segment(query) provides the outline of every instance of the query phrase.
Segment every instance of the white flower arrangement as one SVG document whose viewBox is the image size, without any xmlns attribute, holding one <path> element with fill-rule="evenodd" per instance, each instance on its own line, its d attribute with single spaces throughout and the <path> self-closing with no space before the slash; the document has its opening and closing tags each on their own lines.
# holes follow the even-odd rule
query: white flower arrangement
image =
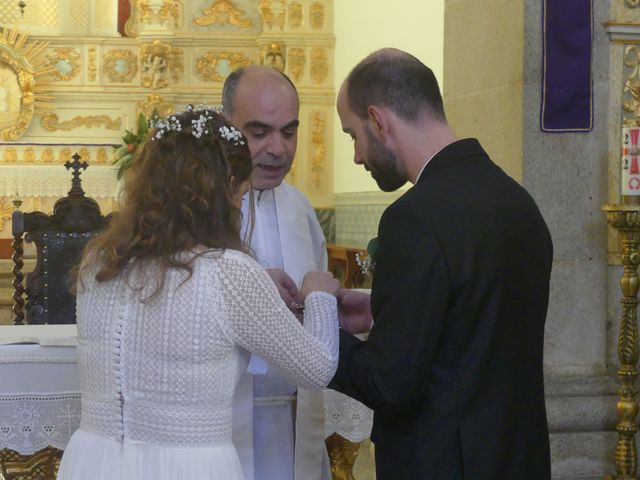
<svg viewBox="0 0 640 480">
<path fill-rule="evenodd" d="M 362 274 L 371 277 L 374 271 L 376 263 L 375 258 L 377 253 L 378 245 L 378 240 L 376 236 L 369 241 L 365 252 L 360 253 L 356 253 L 355 260 L 361 270 Z"/>
<path fill-rule="evenodd" d="M 373 270 L 375 264 L 369 255 L 367 254 L 355 253 L 355 260 L 359 267 L 361 271 L 365 276 L 369 276 L 372 274 Z"/>
</svg>

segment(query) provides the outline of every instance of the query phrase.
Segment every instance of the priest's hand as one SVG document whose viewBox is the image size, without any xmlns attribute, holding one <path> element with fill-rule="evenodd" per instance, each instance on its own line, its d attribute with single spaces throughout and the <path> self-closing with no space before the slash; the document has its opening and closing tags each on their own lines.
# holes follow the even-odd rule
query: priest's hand
<svg viewBox="0 0 640 480">
<path fill-rule="evenodd" d="M 295 282 L 293 280 L 283 269 L 275 268 L 266 270 L 275 284 L 282 299 L 291 310 L 292 306 L 296 304 L 299 292 Z"/>
<path fill-rule="evenodd" d="M 328 293 L 334 296 L 337 296 L 339 289 L 339 283 L 330 272 L 308 272 L 305 276 L 300 291 L 300 298 L 303 303 L 309 293 L 316 291 L 320 291 Z"/>
<path fill-rule="evenodd" d="M 359 334 L 369 332 L 373 324 L 370 300 L 370 295 L 368 294 L 348 289 L 340 289 L 338 296 L 338 312 L 340 327 L 344 330 L 352 334 Z"/>
</svg>

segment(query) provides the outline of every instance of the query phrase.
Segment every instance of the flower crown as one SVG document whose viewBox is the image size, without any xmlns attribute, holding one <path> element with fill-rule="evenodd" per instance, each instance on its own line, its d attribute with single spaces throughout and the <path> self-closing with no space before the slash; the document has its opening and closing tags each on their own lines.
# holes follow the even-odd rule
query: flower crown
<svg viewBox="0 0 640 480">
<path fill-rule="evenodd" d="M 213 113 L 220 114 L 222 110 L 222 107 L 210 106 L 201 104 L 196 106 L 190 105 L 163 119 L 151 120 L 149 123 L 149 127 L 155 130 L 151 139 L 153 141 L 158 140 L 169 134 L 173 131 L 180 132 L 185 127 L 180 122 L 179 116 L 185 112 L 199 114 L 199 117 L 191 120 L 191 132 L 194 137 L 199 139 L 203 136 L 215 136 L 210 122 L 213 118 Z M 223 125 L 218 128 L 218 137 L 226 140 L 234 145 L 245 145 L 242 133 L 232 126 Z"/>
</svg>

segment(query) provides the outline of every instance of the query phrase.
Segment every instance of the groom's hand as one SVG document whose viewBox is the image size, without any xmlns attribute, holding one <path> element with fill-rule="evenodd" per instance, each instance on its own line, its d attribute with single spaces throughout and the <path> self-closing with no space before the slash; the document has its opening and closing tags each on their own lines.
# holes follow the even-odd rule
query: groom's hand
<svg viewBox="0 0 640 480">
<path fill-rule="evenodd" d="M 296 284 L 293 280 L 284 270 L 277 268 L 265 269 L 275 284 L 282 299 L 289 308 L 292 309 L 292 305 L 296 305 L 299 292 Z"/>
<path fill-rule="evenodd" d="M 352 334 L 359 334 L 369 332 L 373 323 L 370 301 L 370 295 L 348 289 L 341 289 L 338 294 L 338 312 L 340 327 Z"/>
</svg>

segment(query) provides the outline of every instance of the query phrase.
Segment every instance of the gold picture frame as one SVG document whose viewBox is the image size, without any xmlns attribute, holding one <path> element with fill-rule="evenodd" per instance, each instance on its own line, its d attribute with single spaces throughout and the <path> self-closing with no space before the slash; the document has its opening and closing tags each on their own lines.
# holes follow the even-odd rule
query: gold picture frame
<svg viewBox="0 0 640 480">
<path fill-rule="evenodd" d="M 4 29 L 0 38 L 0 139 L 4 141 L 13 141 L 20 137 L 28 128 L 32 121 L 37 106 L 47 106 L 46 102 L 48 98 L 44 95 L 48 89 L 48 85 L 42 82 L 42 78 L 51 75 L 55 69 L 48 65 L 44 52 L 48 45 L 48 42 L 35 42 L 28 44 L 28 35 L 11 29 Z"/>
</svg>

